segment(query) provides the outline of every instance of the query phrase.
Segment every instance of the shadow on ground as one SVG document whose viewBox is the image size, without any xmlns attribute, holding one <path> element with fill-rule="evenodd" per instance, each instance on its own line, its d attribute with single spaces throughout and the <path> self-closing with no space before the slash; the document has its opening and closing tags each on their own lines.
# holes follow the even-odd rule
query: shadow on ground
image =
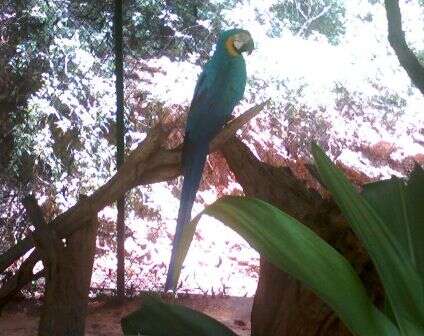
<svg viewBox="0 0 424 336">
<path fill-rule="evenodd" d="M 253 298 L 227 297 L 215 297 L 195 295 L 187 295 L 175 300 L 179 303 L 202 312 L 220 321 L 236 332 L 239 336 L 245 336 L 250 335 L 250 316 L 253 300 Z M 86 336 L 123 336 L 120 326 L 121 318 L 139 307 L 141 300 L 137 298 L 132 299 L 128 299 L 124 304 L 120 305 L 115 304 L 111 299 L 92 299 L 89 304 L 89 312 L 86 323 Z M 0 336 L 21 336 L 36 335 L 37 333 L 39 315 L 42 303 L 41 301 L 27 300 L 21 300 L 9 304 L 4 310 L 0 318 Z"/>
</svg>

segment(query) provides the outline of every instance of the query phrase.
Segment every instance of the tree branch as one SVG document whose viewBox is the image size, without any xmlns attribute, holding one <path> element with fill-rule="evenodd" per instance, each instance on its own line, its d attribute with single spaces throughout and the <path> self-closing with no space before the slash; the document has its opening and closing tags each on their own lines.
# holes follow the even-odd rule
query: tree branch
<svg viewBox="0 0 424 336">
<path fill-rule="evenodd" d="M 60 242 L 50 229 L 50 228 L 45 221 L 42 211 L 33 195 L 28 195 L 22 202 L 31 221 L 35 227 L 35 231 L 32 233 L 35 245 L 40 255 L 44 265 L 47 265 L 51 263 L 55 263 L 57 250 Z"/>
<path fill-rule="evenodd" d="M 414 85 L 424 94 L 424 68 L 420 63 L 415 55 L 408 46 L 405 39 L 405 34 L 402 28 L 401 14 L 398 0 L 385 0 L 385 4 L 388 23 L 388 39 L 390 44 L 394 50 L 401 65 L 404 68 Z"/>
<path fill-rule="evenodd" d="M 149 162 L 149 158 L 159 147 L 167 133 L 160 127 L 156 127 L 150 132 L 146 138 L 130 155 L 127 161 L 110 180 L 88 197 L 80 200 L 73 206 L 65 212 L 59 215 L 49 224 L 57 237 L 62 238 L 67 236 L 77 229 L 105 206 L 114 202 L 128 190 L 137 185 L 137 181 L 143 174 Z M 0 273 L 17 259 L 33 247 L 34 243 L 32 237 L 28 237 L 20 241 L 0 257 Z"/>
<path fill-rule="evenodd" d="M 88 223 L 90 218 L 108 204 L 112 203 L 133 187 L 172 179 L 181 174 L 181 146 L 175 149 L 169 150 L 162 147 L 169 131 L 157 126 L 150 131 L 143 142 L 132 152 L 116 174 L 105 184 L 88 197 L 79 200 L 77 204 L 55 218 L 48 225 L 58 238 L 66 237 L 82 226 Z M 269 100 L 261 104 L 254 106 L 238 117 L 232 120 L 217 136 L 212 142 L 210 148 L 211 152 L 215 151 L 233 137 L 236 131 L 258 114 L 267 104 Z M 0 257 L 0 272 L 4 270 L 18 258 L 35 246 L 33 240 L 30 236 L 19 242 Z M 10 293 L 9 286 L 7 282 L 0 290 L 0 301 Z M 33 251 L 30 256 L 24 263 L 29 259 L 39 261 L 39 256 L 37 252 Z M 32 279 L 26 275 L 19 283 L 21 287 Z M 16 274 L 24 272 L 23 266 Z"/>
<path fill-rule="evenodd" d="M 304 32 L 304 31 L 308 29 L 308 28 L 313 22 L 317 20 L 321 17 L 325 15 L 331 8 L 331 5 L 328 5 L 324 7 L 321 12 L 320 12 L 316 15 L 312 17 L 308 17 L 303 14 L 303 12 L 301 12 L 304 17 L 306 20 L 302 26 L 299 30 L 296 35 L 299 36 L 301 36 Z M 299 9 L 300 11 L 300 6 Z"/>
<path fill-rule="evenodd" d="M 45 274 L 41 271 L 34 275 L 33 273 L 33 269 L 36 263 L 39 261 L 40 257 L 37 251 L 35 249 L 30 255 L 22 264 L 19 269 L 0 289 L 0 315 L 4 306 L 14 297 L 15 297 L 24 286 L 31 281 L 39 278 Z"/>
</svg>

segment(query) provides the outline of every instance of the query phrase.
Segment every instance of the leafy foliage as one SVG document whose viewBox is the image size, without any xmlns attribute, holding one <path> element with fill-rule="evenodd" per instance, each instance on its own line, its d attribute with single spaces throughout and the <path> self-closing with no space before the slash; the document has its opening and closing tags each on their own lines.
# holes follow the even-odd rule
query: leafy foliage
<svg viewBox="0 0 424 336">
<path fill-rule="evenodd" d="M 203 52 L 206 56 L 213 44 L 213 34 L 221 28 L 222 20 L 221 12 L 223 5 L 208 1 L 202 1 L 198 0 L 189 2 L 180 0 L 174 1 L 133 0 L 125 2 L 123 11 L 124 15 L 124 39 L 131 57 L 147 59 L 155 57 L 166 56 L 174 60 L 183 60 L 190 54 L 194 52 Z M 112 43 L 110 29 L 110 25 L 114 2 L 77 0 L 69 3 L 70 18 L 75 26 L 83 25 L 84 29 L 82 37 L 88 45 L 92 45 L 92 51 L 103 58 L 106 54 L 110 54 L 110 50 Z M 204 21 L 210 23 L 210 29 L 199 23 Z M 105 39 L 98 39 L 97 34 L 101 34 Z"/>
<path fill-rule="evenodd" d="M 242 197 L 224 197 L 205 209 L 204 213 L 212 216 L 221 221 L 239 233 L 253 247 L 272 263 L 304 282 L 318 293 L 334 310 L 338 312 L 345 323 L 353 330 L 360 334 L 366 335 L 365 331 L 371 331 L 370 335 L 375 334 L 383 334 L 388 330 L 394 330 L 391 324 L 372 304 L 358 277 L 349 263 L 335 250 L 305 226 L 273 206 L 258 199 Z M 200 214 L 183 233 L 185 238 L 180 250 L 180 263 L 182 263 Z M 350 300 L 346 297 L 345 293 L 350 293 Z"/>
<path fill-rule="evenodd" d="M 412 198 L 406 207 L 406 192 L 398 189 L 398 181 L 394 180 L 384 187 L 369 187 L 368 190 L 373 190 L 374 195 L 369 194 L 368 199 L 372 200 L 371 204 L 363 197 L 358 194 L 343 175 L 317 147 L 314 147 L 314 155 L 321 177 L 328 188 L 332 193 L 336 201 L 352 227 L 365 246 L 376 266 L 402 335 L 419 334 L 424 332 L 424 308 L 423 278 L 411 257 L 415 254 L 409 252 L 419 245 L 422 238 L 418 235 L 412 237 L 409 229 L 419 227 L 419 222 L 414 223 L 415 220 L 422 218 L 424 211 L 420 205 L 418 199 Z M 390 207 L 395 207 L 397 222 L 392 218 L 388 221 L 384 221 L 380 216 L 382 210 Z M 424 178 L 410 180 L 409 189 L 414 194 L 417 189 L 423 189 Z M 395 237 L 393 229 L 397 226 L 405 226 L 402 234 Z M 422 176 L 423 170 L 418 166 L 414 175 Z M 408 244 L 401 243 L 406 239 L 408 240 Z M 392 191 L 391 197 L 386 196 Z M 413 216 L 408 216 L 409 212 Z M 396 233 L 400 233 L 398 228 Z"/>
<path fill-rule="evenodd" d="M 402 179 L 393 176 L 390 180 L 384 180 L 365 185 L 363 195 L 387 226 L 400 245 L 402 250 L 419 274 L 424 274 L 424 247 L 417 237 L 424 237 L 424 210 L 418 205 L 420 200 L 424 200 L 424 171 L 417 165 L 415 169 L 411 174 L 407 183 Z M 384 195 L 383 202 L 380 198 Z"/>
<path fill-rule="evenodd" d="M 272 6 L 271 10 L 276 14 L 277 18 L 287 23 L 290 30 L 300 36 L 308 37 L 315 32 L 317 32 L 327 37 L 332 44 L 337 44 L 340 38 L 345 33 L 344 22 L 345 10 L 343 2 L 339 0 L 310 0 L 306 1 L 290 0 L 283 0 Z M 281 34 L 280 30 L 273 33 Z"/>
<path fill-rule="evenodd" d="M 48 43 L 47 39 L 43 33 L 46 28 L 43 22 L 40 18 L 29 15 L 30 8 L 35 4 L 32 0 L 24 4 L 6 0 L 0 7 L 0 41 L 7 41 L 7 43 L 0 43 L 0 143 L 0 175 L 6 174 L 10 177 L 19 178 L 20 170 L 25 169 L 22 156 L 14 152 L 15 147 L 24 151 L 29 149 L 27 142 L 23 143 L 16 138 L 24 130 L 32 131 L 33 122 L 26 123 L 31 112 L 26 110 L 28 98 L 42 86 L 41 76 L 47 67 L 47 61 L 42 52 Z"/>
<path fill-rule="evenodd" d="M 358 277 L 346 259 L 305 226 L 271 205 L 257 199 L 238 197 L 227 197 L 219 200 L 208 207 L 185 228 L 181 245 L 178 250 L 177 267 L 175 274 L 177 278 L 200 216 L 206 214 L 213 216 L 235 230 L 272 263 L 307 284 L 325 301 L 333 308 L 354 334 L 361 335 L 418 335 L 424 332 L 424 306 L 422 262 L 423 247 L 421 243 L 424 236 L 422 225 L 424 210 L 421 203 L 424 187 L 424 170 L 417 166 L 406 185 L 399 178 L 368 185 L 361 196 L 316 144 L 312 151 L 322 180 L 330 191 L 355 232 L 364 244 L 377 268 L 391 307 L 388 311 L 394 312 L 386 316 L 372 305 Z"/>
</svg>

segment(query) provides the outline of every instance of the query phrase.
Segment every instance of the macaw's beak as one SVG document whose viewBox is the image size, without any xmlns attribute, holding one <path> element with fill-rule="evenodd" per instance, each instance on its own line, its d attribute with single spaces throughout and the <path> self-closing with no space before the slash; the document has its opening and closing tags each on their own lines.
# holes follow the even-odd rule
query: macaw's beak
<svg viewBox="0 0 424 336">
<path fill-rule="evenodd" d="M 249 39 L 242 47 L 240 51 L 243 52 L 247 52 L 249 56 L 250 55 L 254 49 L 254 44 L 253 39 Z"/>
</svg>

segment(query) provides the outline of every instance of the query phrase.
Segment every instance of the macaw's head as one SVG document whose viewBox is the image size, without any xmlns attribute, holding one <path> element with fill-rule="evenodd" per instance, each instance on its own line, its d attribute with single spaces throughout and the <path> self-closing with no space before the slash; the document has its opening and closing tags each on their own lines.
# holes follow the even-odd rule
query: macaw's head
<svg viewBox="0 0 424 336">
<path fill-rule="evenodd" d="M 243 52 L 248 52 L 250 55 L 254 48 L 254 43 L 252 38 L 250 34 L 247 30 L 239 29 L 232 29 L 222 32 L 219 40 L 219 44 L 221 44 L 228 53 L 229 55 L 234 56 L 239 56 Z"/>
</svg>

